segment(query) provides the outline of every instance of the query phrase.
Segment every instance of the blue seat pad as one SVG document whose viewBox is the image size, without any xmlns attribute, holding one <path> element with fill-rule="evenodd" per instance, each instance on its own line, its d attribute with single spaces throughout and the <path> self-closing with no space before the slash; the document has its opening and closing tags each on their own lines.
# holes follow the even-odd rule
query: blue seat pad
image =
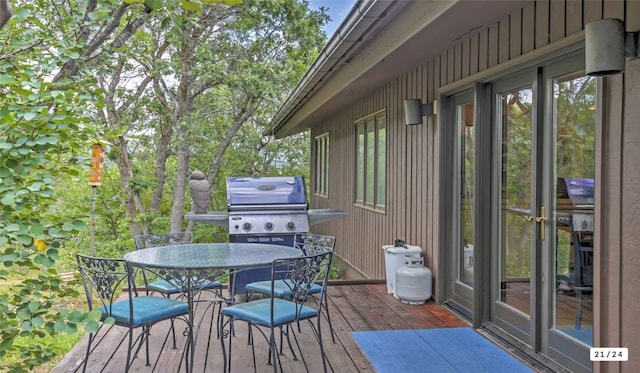
<svg viewBox="0 0 640 373">
<path fill-rule="evenodd" d="M 188 304 L 184 302 L 169 298 L 152 296 L 141 296 L 133 298 L 133 321 L 130 320 L 129 300 L 124 300 L 113 303 L 111 308 L 112 312 L 111 316 L 120 324 L 131 324 L 135 327 L 178 316 L 188 313 Z M 106 306 L 102 306 L 98 309 L 102 312 L 103 319 L 108 317 Z"/>
<path fill-rule="evenodd" d="M 287 279 L 274 281 L 274 296 L 281 298 L 289 298 L 292 296 L 291 285 L 291 280 Z M 271 294 L 271 281 L 269 280 L 267 281 L 260 281 L 251 283 L 246 285 L 245 289 L 255 292 L 266 294 Z M 309 294 L 316 294 L 321 292 L 322 288 L 319 284 L 313 284 L 309 290 Z"/>
<path fill-rule="evenodd" d="M 147 289 L 160 292 L 167 294 L 174 294 L 181 293 L 179 282 L 175 280 L 169 280 L 171 281 L 163 280 L 157 280 L 148 284 Z M 201 290 L 220 288 L 223 285 L 218 281 L 211 281 L 211 282 L 199 284 L 197 288 Z"/>
<path fill-rule="evenodd" d="M 298 305 L 294 302 L 278 298 L 274 300 L 274 310 L 273 325 L 271 323 L 271 299 L 262 299 L 239 304 L 223 308 L 222 313 L 227 316 L 248 321 L 254 324 L 265 326 L 279 326 L 299 320 L 308 319 L 317 316 L 316 310 L 310 307 L 302 305 Z"/>
</svg>

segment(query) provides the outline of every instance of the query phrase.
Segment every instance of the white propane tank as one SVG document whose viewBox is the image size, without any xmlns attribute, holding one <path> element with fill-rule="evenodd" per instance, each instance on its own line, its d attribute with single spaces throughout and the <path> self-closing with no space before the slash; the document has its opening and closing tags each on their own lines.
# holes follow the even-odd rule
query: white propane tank
<svg viewBox="0 0 640 373">
<path fill-rule="evenodd" d="M 395 294 L 396 276 L 397 269 L 409 263 L 406 261 L 410 259 L 420 259 L 422 254 L 420 246 L 407 245 L 401 240 L 397 240 L 393 245 L 383 245 L 382 247 L 385 257 L 387 292 L 394 295 L 397 298 Z"/>
<path fill-rule="evenodd" d="M 432 271 L 422 265 L 422 261 L 417 263 L 413 262 L 397 269 L 396 276 L 396 285 L 395 296 L 405 303 L 415 305 L 420 305 L 425 303 L 432 295 Z"/>
</svg>

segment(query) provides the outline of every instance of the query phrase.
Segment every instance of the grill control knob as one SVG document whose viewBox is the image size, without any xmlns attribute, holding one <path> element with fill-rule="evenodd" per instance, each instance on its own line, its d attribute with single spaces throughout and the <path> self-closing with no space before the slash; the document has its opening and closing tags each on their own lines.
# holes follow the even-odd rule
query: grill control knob
<svg viewBox="0 0 640 373">
<path fill-rule="evenodd" d="M 265 222 L 264 228 L 269 231 L 273 230 L 274 226 L 272 222 L 267 222 L 266 224 Z"/>
<path fill-rule="evenodd" d="M 252 224 L 247 222 L 242 225 L 243 230 L 248 231 L 250 231 L 252 228 Z"/>
<path fill-rule="evenodd" d="M 296 227 L 295 226 L 294 222 L 290 221 L 291 222 L 287 222 L 286 227 L 287 229 L 292 230 Z"/>
</svg>

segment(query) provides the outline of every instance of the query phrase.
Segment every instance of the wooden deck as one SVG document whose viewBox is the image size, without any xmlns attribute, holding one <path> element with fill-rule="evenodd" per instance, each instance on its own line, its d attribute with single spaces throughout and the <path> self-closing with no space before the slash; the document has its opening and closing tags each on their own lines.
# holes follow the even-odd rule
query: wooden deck
<svg viewBox="0 0 640 373">
<path fill-rule="evenodd" d="M 385 284 L 376 283 L 372 284 L 330 284 L 329 289 L 330 311 L 337 341 L 332 343 L 326 318 L 322 325 L 323 340 L 327 355 L 334 372 L 338 373 L 361 372 L 374 372 L 373 368 L 359 348 L 350 333 L 354 331 L 435 328 L 469 326 L 466 322 L 447 309 L 432 302 L 418 306 L 404 304 L 387 293 Z M 94 351 L 89 359 L 88 372 L 123 372 L 127 344 L 125 329 L 120 327 L 105 327 L 97 337 Z M 143 349 L 132 366 L 131 372 L 174 372 L 185 371 L 182 355 L 185 338 L 179 335 L 178 348 L 173 350 L 170 343 L 162 346 L 169 322 L 156 325 L 152 330 L 151 367 L 145 366 Z M 204 321 L 200 328 L 196 345 L 196 360 L 193 372 L 222 372 L 221 344 L 216 334 L 215 324 L 210 335 L 210 314 L 205 314 Z M 247 343 L 247 332 L 244 323 L 237 323 L 233 345 L 232 372 L 252 372 L 254 368 L 250 347 Z M 318 351 L 318 346 L 308 325 L 304 323 L 298 335 L 310 372 L 322 372 L 322 364 Z M 86 346 L 86 335 L 52 372 L 57 373 L 82 371 L 82 363 Z M 268 372 L 274 370 L 267 363 L 267 342 L 255 333 L 257 372 Z M 281 359 L 284 372 L 304 372 L 305 368 L 301 360 L 293 360 L 289 349 L 285 346 Z M 178 330 L 185 324 L 181 323 Z"/>
</svg>

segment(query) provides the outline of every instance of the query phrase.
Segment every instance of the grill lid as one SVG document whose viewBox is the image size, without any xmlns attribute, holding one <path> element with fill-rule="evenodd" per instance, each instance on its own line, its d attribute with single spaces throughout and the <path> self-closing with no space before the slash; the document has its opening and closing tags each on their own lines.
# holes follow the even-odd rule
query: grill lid
<svg viewBox="0 0 640 373">
<path fill-rule="evenodd" d="M 306 195 L 304 180 L 301 176 L 295 176 L 291 177 L 231 177 L 227 178 L 227 206 L 230 211 L 256 209 L 262 210 L 269 209 L 297 209 L 306 210 L 308 206 Z"/>
</svg>

